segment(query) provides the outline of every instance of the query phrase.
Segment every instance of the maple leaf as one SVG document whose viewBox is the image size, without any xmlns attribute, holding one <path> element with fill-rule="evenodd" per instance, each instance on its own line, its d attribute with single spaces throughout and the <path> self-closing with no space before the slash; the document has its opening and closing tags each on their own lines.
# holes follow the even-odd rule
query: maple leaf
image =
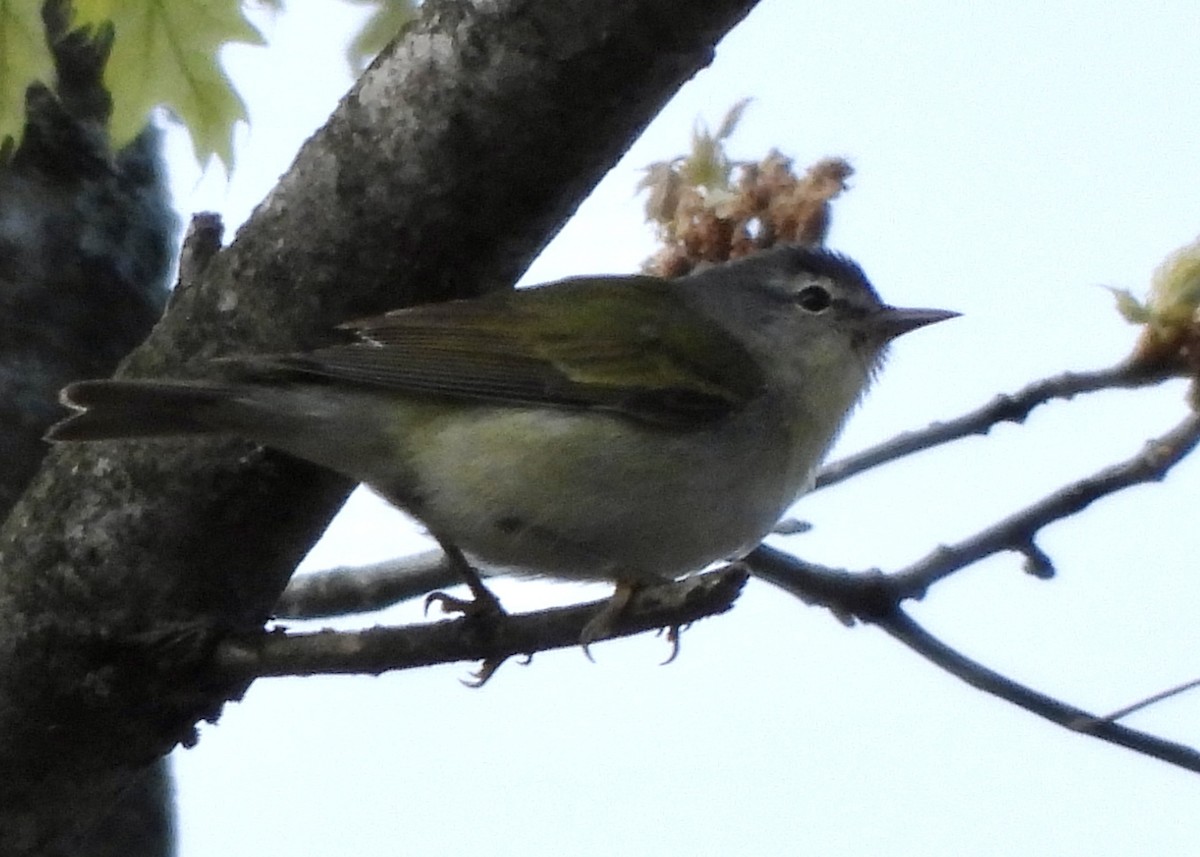
<svg viewBox="0 0 1200 857">
<path fill-rule="evenodd" d="M 8 138 L 12 138 L 14 144 L 19 142 L 25 119 L 25 91 L 33 81 L 53 82 L 53 60 L 46 42 L 44 26 L 40 14 L 40 3 L 33 0 L 0 0 L 0 145 Z"/>
<path fill-rule="evenodd" d="M 349 0 L 356 5 L 367 5 L 375 7 L 373 13 L 362 26 L 346 51 L 347 61 L 355 74 L 360 73 L 380 51 L 389 44 L 415 16 L 414 4 L 408 0 Z"/>
<path fill-rule="evenodd" d="M 111 24 L 114 31 L 113 49 L 105 69 L 105 84 L 114 99 L 109 128 L 112 146 L 118 150 L 144 129 L 150 111 L 158 105 L 168 108 L 190 132 L 196 158 L 202 165 L 215 154 L 229 170 L 233 163 L 232 133 L 235 122 L 247 120 L 246 106 L 217 62 L 218 49 L 230 42 L 265 44 L 261 34 L 245 17 L 238 0 L 74 0 L 74 28 L 98 28 Z"/>
</svg>

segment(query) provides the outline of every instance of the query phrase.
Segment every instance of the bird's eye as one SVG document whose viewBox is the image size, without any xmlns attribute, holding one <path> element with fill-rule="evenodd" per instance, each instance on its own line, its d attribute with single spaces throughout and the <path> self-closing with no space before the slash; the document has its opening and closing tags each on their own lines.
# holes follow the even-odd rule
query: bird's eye
<svg viewBox="0 0 1200 857">
<path fill-rule="evenodd" d="M 822 313 L 830 307 L 832 302 L 832 296 L 826 288 L 815 285 L 810 285 L 797 292 L 794 299 L 797 304 L 807 311 L 814 313 Z"/>
</svg>

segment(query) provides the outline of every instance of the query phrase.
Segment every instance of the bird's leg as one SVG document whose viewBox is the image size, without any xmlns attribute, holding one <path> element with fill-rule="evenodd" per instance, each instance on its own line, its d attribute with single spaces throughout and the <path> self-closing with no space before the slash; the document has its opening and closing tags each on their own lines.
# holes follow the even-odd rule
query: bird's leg
<svg viewBox="0 0 1200 857">
<path fill-rule="evenodd" d="M 446 555 L 449 565 L 468 586 L 473 597 L 469 599 L 460 599 L 441 591 L 432 592 L 425 597 L 425 612 L 434 603 L 438 603 L 444 613 L 458 612 L 468 619 L 484 623 L 475 630 L 495 628 L 492 623 L 507 615 L 496 596 L 484 584 L 478 572 L 468 561 L 460 549 L 442 538 L 434 536 Z M 484 659 L 478 671 L 472 674 L 471 680 L 462 680 L 465 685 L 472 688 L 481 688 L 508 658 L 507 654 Z"/>
<path fill-rule="evenodd" d="M 634 596 L 649 585 L 645 580 L 631 581 L 619 579 L 613 595 L 585 625 L 580 637 L 580 643 L 588 660 L 593 660 L 589 648 L 591 643 L 608 638 L 613 634 L 619 621 L 623 616 Z M 668 664 L 674 661 L 679 651 L 680 626 L 676 625 L 665 629 L 667 641 L 672 645 L 671 653 L 663 663 Z"/>
<path fill-rule="evenodd" d="M 624 612 L 633 596 L 641 586 L 637 584 L 622 580 L 618 580 L 614 593 L 605 603 L 600 610 L 584 627 L 579 640 L 584 653 L 589 660 L 593 660 L 589 648 L 592 643 L 609 637 L 613 632 L 616 621 Z"/>
<path fill-rule="evenodd" d="M 441 538 L 434 536 L 446 554 L 449 565 L 468 586 L 473 597 L 469 600 L 457 598 L 440 591 L 433 592 L 426 596 L 425 603 L 426 613 L 433 603 L 438 603 L 445 613 L 457 612 L 469 617 L 493 618 L 505 615 L 506 613 L 496 596 L 485 586 L 477 571 L 467 560 L 461 550 Z"/>
</svg>

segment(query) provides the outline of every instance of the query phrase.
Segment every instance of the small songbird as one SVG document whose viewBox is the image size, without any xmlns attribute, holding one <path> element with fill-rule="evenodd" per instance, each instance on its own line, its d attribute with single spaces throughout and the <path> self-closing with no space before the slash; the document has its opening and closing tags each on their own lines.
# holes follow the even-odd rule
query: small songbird
<svg viewBox="0 0 1200 857">
<path fill-rule="evenodd" d="M 583 644 L 602 637 L 634 588 L 675 578 L 752 550 L 812 481 L 815 470 L 880 366 L 888 343 L 901 334 L 957 315 L 946 310 L 893 308 L 883 303 L 855 262 L 823 249 L 785 245 L 673 280 L 644 276 L 583 277 L 472 299 L 403 309 L 348 325 L 359 340 L 307 353 L 245 357 L 222 361 L 220 380 L 99 380 L 74 383 L 63 390 L 63 402 L 78 411 L 47 434 L 54 442 L 228 432 L 315 462 L 361 481 L 426 525 L 472 585 L 476 608 L 499 609 L 472 567 L 550 578 L 616 582 L 619 594 L 584 630 Z"/>
</svg>

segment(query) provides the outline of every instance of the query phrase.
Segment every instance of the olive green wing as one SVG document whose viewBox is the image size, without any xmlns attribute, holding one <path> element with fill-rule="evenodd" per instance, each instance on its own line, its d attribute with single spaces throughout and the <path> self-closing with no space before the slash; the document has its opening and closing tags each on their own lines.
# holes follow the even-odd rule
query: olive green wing
<svg viewBox="0 0 1200 857">
<path fill-rule="evenodd" d="M 762 373 L 745 349 L 716 323 L 687 307 L 666 282 L 650 277 L 614 278 L 582 278 L 465 301 L 425 305 L 351 323 L 362 341 L 300 355 L 254 359 L 249 365 L 405 394 L 510 404 L 609 410 L 651 424 L 689 429 L 739 409 L 763 387 Z"/>
</svg>

